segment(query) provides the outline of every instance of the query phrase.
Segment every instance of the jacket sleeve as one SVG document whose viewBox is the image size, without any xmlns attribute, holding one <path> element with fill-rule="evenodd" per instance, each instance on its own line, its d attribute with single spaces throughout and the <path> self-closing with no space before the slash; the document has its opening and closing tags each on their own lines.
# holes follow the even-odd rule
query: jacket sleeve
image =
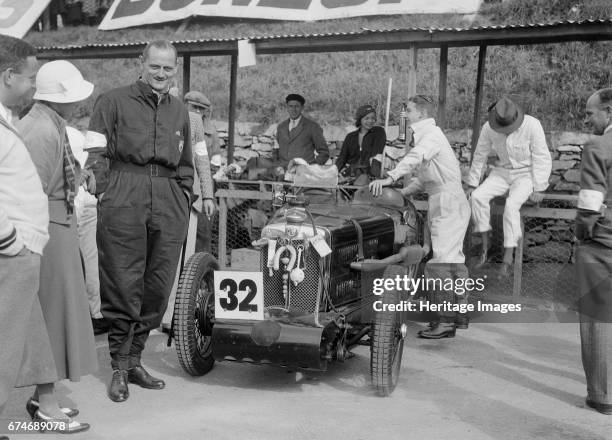
<svg viewBox="0 0 612 440">
<path fill-rule="evenodd" d="M 552 160 L 550 152 L 547 145 L 544 131 L 539 121 L 535 120 L 534 125 L 530 133 L 530 144 L 532 163 L 532 175 L 535 191 L 545 191 L 549 185 L 549 179 L 552 168 Z"/>
<path fill-rule="evenodd" d="M 490 129 L 487 122 L 482 128 L 473 156 L 472 163 L 466 181 L 469 186 L 476 187 L 479 185 L 483 170 L 487 162 L 488 156 L 492 148 L 492 141 L 490 137 Z"/>
<path fill-rule="evenodd" d="M 317 155 L 314 162 L 320 165 L 324 165 L 329 158 L 329 150 L 325 139 L 323 133 L 323 131 L 319 124 L 313 123 L 311 128 L 312 134 L 312 138 L 315 148 Z"/>
<path fill-rule="evenodd" d="M 183 133 L 184 143 L 182 152 L 179 161 L 177 171 L 177 179 L 182 189 L 190 195 L 193 191 L 194 171 L 193 157 L 191 139 L 189 117 L 187 110 L 185 108 L 185 122 L 183 126 Z"/>
<path fill-rule="evenodd" d="M 0 254 L 11 256 L 16 255 L 23 248 L 24 244 L 16 229 L 14 224 L 10 220 L 8 215 L 9 207 L 0 204 Z M 16 135 L 15 137 L 11 132 L 4 141 L 5 142 L 0 143 L 0 162 L 2 162 L 7 156 L 10 149 L 17 147 Z M 12 138 L 16 141 L 11 142 Z"/>
<path fill-rule="evenodd" d="M 213 192 L 214 190 L 210 162 L 208 155 L 207 147 L 205 141 L 202 141 L 194 145 L 194 157 L 195 169 L 199 177 L 201 194 L 203 199 L 213 199 Z"/>
<path fill-rule="evenodd" d="M 341 150 L 336 160 L 335 164 L 339 172 L 345 166 L 347 162 L 349 143 L 348 140 L 349 140 L 350 134 L 345 137 L 345 138 L 342 144 Z"/>
<path fill-rule="evenodd" d="M 593 230 L 597 221 L 602 215 L 602 209 L 605 196 L 607 194 L 608 170 L 610 163 L 608 151 L 601 145 L 593 143 L 585 145 L 582 157 L 580 192 L 579 190 L 575 230 L 575 235 L 581 241 L 587 240 L 593 238 Z"/>
<path fill-rule="evenodd" d="M 105 94 L 99 96 L 94 105 L 87 133 L 86 132 L 84 150 L 88 151 L 88 158 L 84 168 L 89 169 L 93 172 L 96 183 L 96 194 L 100 194 L 106 191 L 108 183 L 109 165 L 108 144 L 110 139 L 114 136 L 115 126 L 117 119 L 116 103 Z"/>
<path fill-rule="evenodd" d="M 28 116 L 24 121 L 24 125 L 18 124 L 25 145 L 35 166 L 43 187 L 45 194 L 49 195 L 49 187 L 58 163 L 63 162 L 63 157 L 61 141 L 59 135 L 56 131 L 49 130 L 47 124 L 39 123 L 36 130 L 34 130 L 33 120 Z"/>
<path fill-rule="evenodd" d="M 372 153 L 372 157 L 373 157 L 379 154 L 382 154 L 386 145 L 386 133 L 383 127 L 377 127 L 380 129 L 376 129 L 375 136 L 372 148 L 373 149 Z"/>
</svg>

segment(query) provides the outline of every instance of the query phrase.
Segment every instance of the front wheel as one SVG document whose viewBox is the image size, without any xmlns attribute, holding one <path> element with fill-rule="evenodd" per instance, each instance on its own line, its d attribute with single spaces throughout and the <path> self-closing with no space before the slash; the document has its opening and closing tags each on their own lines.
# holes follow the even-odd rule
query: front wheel
<svg viewBox="0 0 612 440">
<path fill-rule="evenodd" d="M 211 370 L 214 364 L 211 341 L 214 318 L 214 284 L 213 279 L 214 273 L 219 267 L 217 261 L 212 255 L 205 253 L 196 253 L 189 258 L 180 276 L 174 309 L 174 325 L 175 341 L 179 362 L 183 369 L 191 375 L 196 376 L 204 375 Z"/>
<path fill-rule="evenodd" d="M 370 371 L 372 382 L 379 396 L 389 396 L 397 386 L 403 352 L 403 337 L 401 332 L 402 316 L 401 312 L 383 310 L 375 313 L 371 339 Z M 385 269 L 383 277 L 393 279 L 397 276 L 404 277 L 408 272 L 404 266 L 392 265 Z M 402 299 L 401 292 L 395 289 L 383 293 L 383 304 L 399 304 Z"/>
</svg>

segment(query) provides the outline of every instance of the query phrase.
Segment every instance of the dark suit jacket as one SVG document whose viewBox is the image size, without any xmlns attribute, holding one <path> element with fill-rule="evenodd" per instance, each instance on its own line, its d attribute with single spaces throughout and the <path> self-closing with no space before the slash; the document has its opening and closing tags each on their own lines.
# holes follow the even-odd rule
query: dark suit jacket
<svg viewBox="0 0 612 440">
<path fill-rule="evenodd" d="M 612 248 L 612 130 L 601 136 L 593 136 L 590 141 L 585 144 L 582 154 L 580 191 L 578 201 L 578 207 L 576 221 L 576 236 L 580 241 L 593 240 L 605 246 Z M 608 207 L 601 212 L 599 205 L 600 201 Z"/>
<path fill-rule="evenodd" d="M 302 115 L 300 123 L 289 133 L 289 119 L 278 124 L 276 136 L 279 147 L 278 156 L 282 166 L 285 167 L 291 159 L 301 158 L 310 164 L 315 163 L 322 165 L 329 159 L 329 151 L 321 127 L 314 121 Z M 318 154 L 315 159 L 315 150 Z"/>
</svg>

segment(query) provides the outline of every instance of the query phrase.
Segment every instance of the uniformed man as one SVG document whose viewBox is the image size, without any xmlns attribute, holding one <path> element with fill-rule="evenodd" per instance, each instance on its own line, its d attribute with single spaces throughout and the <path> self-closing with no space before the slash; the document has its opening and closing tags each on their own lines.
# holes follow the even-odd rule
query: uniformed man
<svg viewBox="0 0 612 440">
<path fill-rule="evenodd" d="M 89 152 L 88 166 L 94 169 L 97 182 L 97 193 L 104 192 L 100 197 L 97 238 L 99 251 L 102 315 L 111 322 L 108 336 L 113 376 L 108 391 L 111 400 L 119 402 L 129 398 L 128 381 L 149 389 L 164 389 L 164 381 L 153 377 L 141 365 L 141 354 L 150 331 L 159 326 L 171 291 L 180 253 L 187 231 L 194 170 L 187 110 L 180 99 L 169 94 L 170 83 L 177 70 L 177 51 L 168 41 L 155 41 L 146 46 L 141 58 L 141 77 L 133 84 L 104 93 L 96 101 L 86 137 L 86 148 Z"/>
<path fill-rule="evenodd" d="M 463 253 L 463 242 L 470 218 L 470 209 L 462 188 L 459 163 L 447 139 L 434 120 L 435 106 L 432 98 L 424 95 L 417 95 L 409 98 L 407 106 L 407 116 L 413 136 L 413 147 L 394 169 L 388 172 L 389 177 L 371 182 L 369 188 L 374 196 L 380 195 L 384 186 L 390 185 L 401 177 L 418 170 L 418 177 L 402 191 L 405 196 L 420 192 L 426 192 L 429 196 L 428 222 L 430 228 L 433 257 L 426 265 L 426 275 L 428 279 L 438 280 L 462 278 L 467 278 L 468 274 Z M 454 336 L 456 327 L 467 328 L 468 324 L 466 315 L 450 311 L 438 313 L 438 320 L 431 323 L 429 328 L 418 332 L 421 338 L 435 339 Z M 466 295 L 456 297 L 452 291 L 432 292 L 432 298 L 436 303 L 466 301 Z"/>
<path fill-rule="evenodd" d="M 595 135 L 583 148 L 580 190 L 578 197 L 576 224 L 576 236 L 579 241 L 576 261 L 580 299 L 579 301 L 582 360 L 587 382 L 587 391 L 586 404 L 603 414 L 612 415 L 612 367 L 609 363 L 612 348 L 610 344 L 612 336 L 612 291 L 610 281 L 612 270 L 612 88 L 598 90 L 588 99 L 586 107 L 586 121 Z"/>
</svg>

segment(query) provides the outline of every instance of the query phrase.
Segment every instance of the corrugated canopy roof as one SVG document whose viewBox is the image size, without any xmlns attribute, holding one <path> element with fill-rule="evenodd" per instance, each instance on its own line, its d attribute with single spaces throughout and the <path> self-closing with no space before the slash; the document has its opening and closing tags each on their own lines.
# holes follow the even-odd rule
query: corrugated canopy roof
<svg viewBox="0 0 612 440">
<path fill-rule="evenodd" d="M 237 52 L 237 41 L 247 39 L 254 43 L 258 54 L 313 52 L 321 52 L 399 49 L 414 46 L 424 48 L 435 48 L 443 45 L 454 46 L 505 45 L 534 44 L 579 41 L 612 40 L 612 19 L 604 19 L 518 25 L 484 26 L 460 28 L 441 27 L 419 28 L 375 29 L 362 28 L 358 31 L 346 32 L 280 35 L 258 35 L 230 38 L 217 38 L 173 41 L 181 55 L 228 55 Z M 40 58 L 62 58 L 69 59 L 92 58 L 111 58 L 132 57 L 140 54 L 147 42 L 134 42 L 130 43 L 107 43 L 65 46 L 61 47 L 39 47 Z"/>
</svg>

